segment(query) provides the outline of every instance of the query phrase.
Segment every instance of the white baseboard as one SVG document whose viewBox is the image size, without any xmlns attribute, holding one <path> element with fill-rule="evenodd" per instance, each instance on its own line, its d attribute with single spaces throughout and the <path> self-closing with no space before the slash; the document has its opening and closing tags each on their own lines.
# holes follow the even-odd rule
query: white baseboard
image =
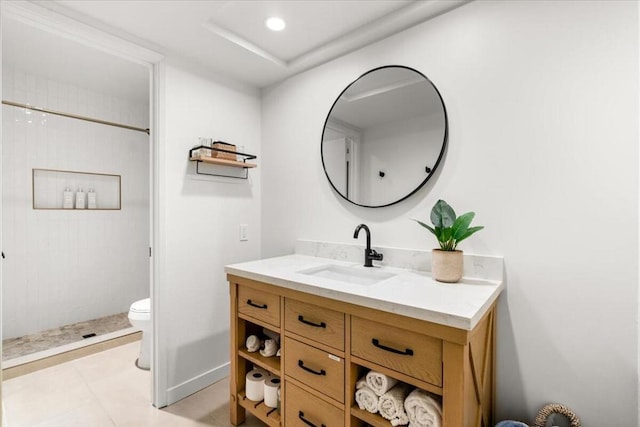
<svg viewBox="0 0 640 427">
<path fill-rule="evenodd" d="M 170 405 L 192 394 L 197 392 L 210 385 L 228 376 L 230 372 L 230 362 L 226 363 L 200 375 L 175 386 L 168 389 L 167 392 L 167 404 Z"/>
</svg>

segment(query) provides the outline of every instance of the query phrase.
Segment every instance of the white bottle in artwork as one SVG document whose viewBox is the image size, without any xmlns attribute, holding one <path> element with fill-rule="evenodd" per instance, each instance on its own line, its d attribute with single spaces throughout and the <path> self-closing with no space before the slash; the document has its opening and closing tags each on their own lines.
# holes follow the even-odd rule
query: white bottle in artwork
<svg viewBox="0 0 640 427">
<path fill-rule="evenodd" d="M 78 191 L 76 193 L 76 203 L 75 205 L 76 209 L 85 209 L 85 194 L 81 186 Z"/>
<path fill-rule="evenodd" d="M 73 209 L 74 205 L 74 196 L 73 192 L 70 187 L 66 187 L 63 193 L 63 208 L 66 209 Z"/>
<path fill-rule="evenodd" d="M 87 201 L 88 209 L 97 209 L 97 195 L 93 189 L 89 189 L 88 193 L 87 194 Z"/>
</svg>

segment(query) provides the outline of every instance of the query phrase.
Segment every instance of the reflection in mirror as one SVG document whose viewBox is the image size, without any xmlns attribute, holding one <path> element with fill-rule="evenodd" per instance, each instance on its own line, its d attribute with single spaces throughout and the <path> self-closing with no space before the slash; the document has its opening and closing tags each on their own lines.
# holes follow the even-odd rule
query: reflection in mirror
<svg viewBox="0 0 640 427">
<path fill-rule="evenodd" d="M 405 199 L 422 187 L 434 173 L 443 155 L 447 138 L 447 118 L 444 104 L 435 86 L 422 74 L 410 68 L 401 66 L 388 66 L 375 69 L 363 75 L 344 90 L 335 102 L 326 120 L 322 138 L 322 159 L 326 174 L 333 188 L 344 198 L 357 205 L 369 207 L 387 206 Z"/>
</svg>

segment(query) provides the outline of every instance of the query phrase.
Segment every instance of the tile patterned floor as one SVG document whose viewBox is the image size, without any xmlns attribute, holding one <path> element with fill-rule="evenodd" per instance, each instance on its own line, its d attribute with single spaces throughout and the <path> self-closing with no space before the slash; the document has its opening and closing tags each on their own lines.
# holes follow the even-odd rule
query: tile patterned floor
<svg viewBox="0 0 640 427">
<path fill-rule="evenodd" d="M 7 427 L 142 427 L 150 426 L 167 427 L 231 427 L 228 420 L 229 408 L 228 404 L 229 388 L 228 378 L 223 380 L 168 407 L 159 410 L 151 406 L 150 372 L 138 369 L 133 365 L 139 351 L 139 342 L 135 342 L 6 381 L 2 384 L 2 392 L 5 409 L 5 419 Z M 264 426 L 254 417 L 248 415 L 243 426 L 250 427 Z"/>
<path fill-rule="evenodd" d="M 131 327 L 128 318 L 128 312 L 113 315 L 78 323 L 63 326 L 59 328 L 52 329 L 21 337 L 3 340 L 2 345 L 2 360 L 4 361 L 31 354 L 83 340 L 83 335 L 95 333 L 98 336 L 124 329 Z"/>
</svg>

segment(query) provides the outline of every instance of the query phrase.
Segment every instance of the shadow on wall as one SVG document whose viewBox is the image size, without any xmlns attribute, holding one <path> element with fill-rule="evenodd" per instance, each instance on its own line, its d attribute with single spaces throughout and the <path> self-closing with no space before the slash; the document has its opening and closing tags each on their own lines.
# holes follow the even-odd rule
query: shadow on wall
<svg viewBox="0 0 640 427">
<path fill-rule="evenodd" d="M 254 193 L 253 188 L 253 180 L 256 173 L 256 169 L 249 169 L 247 179 L 201 175 L 196 174 L 196 162 L 185 160 L 185 171 L 181 195 L 190 196 L 207 197 L 216 196 L 226 198 L 232 198 L 245 199 L 253 197 Z M 231 169 L 236 172 L 237 168 L 220 167 L 225 174 L 224 169 Z"/>
<path fill-rule="evenodd" d="M 505 267 L 504 276 L 505 288 L 498 302 L 497 333 L 496 368 L 496 399 L 502 411 L 496 413 L 496 421 L 505 420 L 516 420 L 532 425 L 539 411 L 547 404 L 558 403 L 574 408 L 572 388 L 582 389 L 592 387 L 589 378 L 584 378 L 584 383 L 566 386 L 564 375 L 571 378 L 575 375 L 573 362 L 562 352 L 562 347 L 546 339 L 552 335 L 544 326 L 543 318 L 546 308 L 532 306 L 526 302 L 526 296 L 519 288 L 519 282 L 509 283 Z M 534 400 L 525 393 L 524 378 L 532 378 L 531 373 L 523 374 L 522 363 L 536 370 L 552 370 L 552 376 L 556 379 L 551 384 L 527 384 L 528 390 L 532 387 L 544 394 L 541 400 Z M 522 345 L 518 338 L 519 330 L 525 336 L 537 339 L 537 351 L 529 354 L 518 354 L 518 347 Z M 513 325 L 509 306 L 522 308 L 527 319 L 527 325 Z M 562 414 L 552 414 L 547 420 L 547 425 L 557 427 L 571 427 L 571 422 Z M 522 331 L 527 328 L 536 330 L 534 334 L 529 331 Z M 548 372 L 539 378 L 550 376 Z M 550 296 L 550 303 L 554 303 L 554 299 Z"/>
<path fill-rule="evenodd" d="M 229 355 L 228 346 L 230 341 L 229 330 L 225 330 L 182 345 L 174 349 L 170 349 L 170 355 L 169 362 L 172 366 L 168 370 L 169 374 L 168 383 L 170 392 L 182 398 L 214 383 L 229 375 Z"/>
<path fill-rule="evenodd" d="M 523 422 L 532 421 L 524 418 L 522 409 L 525 403 L 525 396 L 522 372 L 517 351 L 516 341 L 508 303 L 509 291 L 507 271 L 504 266 L 503 275 L 505 287 L 498 301 L 497 310 L 496 336 L 500 338 L 496 340 L 496 370 L 495 375 L 496 384 L 495 401 L 504 401 L 507 405 L 500 405 L 503 409 L 502 413 L 498 412 L 495 414 L 496 420 L 518 420 Z M 511 386 L 508 390 L 503 389 L 502 384 L 508 381 L 501 381 L 501 378 L 508 378 L 511 385 L 516 384 L 517 388 Z"/>
</svg>

